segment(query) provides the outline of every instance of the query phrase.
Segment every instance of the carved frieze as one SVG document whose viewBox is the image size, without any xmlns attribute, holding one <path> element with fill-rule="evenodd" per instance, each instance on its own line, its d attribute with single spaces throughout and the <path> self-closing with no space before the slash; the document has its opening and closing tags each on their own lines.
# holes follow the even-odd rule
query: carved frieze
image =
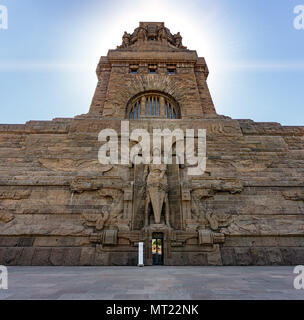
<svg viewBox="0 0 304 320">
<path fill-rule="evenodd" d="M 76 177 L 70 184 L 71 192 L 81 195 L 82 193 L 95 192 L 95 197 L 102 199 L 102 205 L 98 205 L 95 207 L 84 209 L 81 217 L 82 219 L 82 224 L 86 227 L 92 229 L 90 240 L 93 243 L 103 243 L 104 237 L 104 233 L 108 230 L 118 230 L 122 228 L 124 230 L 129 230 L 128 210 L 129 206 L 128 203 L 133 199 L 132 186 L 128 183 L 124 183 L 120 177 Z M 79 199 L 80 204 L 81 206 L 81 201 Z M 113 245 L 118 242 L 116 241 Z"/>
<path fill-rule="evenodd" d="M 225 242 L 224 230 L 232 223 L 233 219 L 231 214 L 216 213 L 213 207 L 212 200 L 217 193 L 222 192 L 228 192 L 231 194 L 241 193 L 243 189 L 243 184 L 240 180 L 232 179 L 213 179 L 206 177 L 200 177 L 198 178 L 193 178 L 191 182 L 183 186 L 181 194 L 182 194 L 182 199 L 185 211 L 189 210 L 189 213 L 184 212 L 185 220 L 185 226 L 187 231 L 197 232 L 198 236 L 198 243 L 202 246 L 213 246 L 213 245 Z M 188 207 L 188 202 L 191 205 Z"/>
<path fill-rule="evenodd" d="M 299 191 L 300 190 L 296 191 L 290 191 L 282 192 L 283 197 L 287 200 L 298 201 L 304 201 L 304 189 L 303 191 Z"/>
<path fill-rule="evenodd" d="M 80 176 L 73 179 L 70 183 L 70 189 L 72 192 L 81 193 L 87 191 L 94 191 L 102 189 L 102 188 L 121 189 L 123 188 L 123 182 L 121 178 L 119 177 L 96 177 Z"/>
<path fill-rule="evenodd" d="M 5 210 L 0 210 L 0 224 L 7 224 L 15 219 L 15 215 Z"/>
<path fill-rule="evenodd" d="M 0 200 L 18 200 L 27 199 L 29 198 L 31 194 L 31 190 L 30 189 L 22 190 L 16 190 L 7 188 L 4 190 L 0 190 Z"/>
<path fill-rule="evenodd" d="M 96 213 L 83 213 L 82 216 L 83 223 L 85 226 L 93 228 L 98 231 L 102 231 L 106 227 L 112 226 L 116 226 L 123 217 L 124 203 L 124 196 L 122 190 L 108 189 L 102 189 L 98 191 L 101 196 L 111 197 L 111 203 L 108 205 L 103 207 L 100 212 Z"/>
</svg>

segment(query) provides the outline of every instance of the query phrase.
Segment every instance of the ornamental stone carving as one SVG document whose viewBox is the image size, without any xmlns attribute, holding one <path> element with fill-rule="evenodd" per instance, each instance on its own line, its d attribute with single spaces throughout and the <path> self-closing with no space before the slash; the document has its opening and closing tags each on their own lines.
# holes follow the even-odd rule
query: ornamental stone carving
<svg viewBox="0 0 304 320">
<path fill-rule="evenodd" d="M 179 32 L 176 34 L 171 34 L 170 30 L 164 26 L 164 23 L 146 22 L 141 22 L 139 27 L 131 34 L 125 32 L 122 39 L 122 45 L 117 48 L 120 49 L 126 49 L 141 45 L 145 42 L 152 43 L 157 43 L 162 44 L 166 46 L 171 46 L 172 48 L 183 49 L 188 49 L 184 46 L 183 46 L 181 33 Z"/>
</svg>

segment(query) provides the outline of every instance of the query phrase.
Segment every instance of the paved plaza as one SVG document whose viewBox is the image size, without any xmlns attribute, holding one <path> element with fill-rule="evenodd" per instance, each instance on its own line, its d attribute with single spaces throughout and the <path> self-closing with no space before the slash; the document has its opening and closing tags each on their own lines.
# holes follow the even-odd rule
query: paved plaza
<svg viewBox="0 0 304 320">
<path fill-rule="evenodd" d="M 191 299 L 198 300 L 255 299 L 271 300 L 282 299 L 304 299 L 304 290 L 294 290 L 293 283 L 295 276 L 293 272 L 294 267 L 146 267 L 142 268 L 132 267 L 8 267 L 8 276 L 9 290 L 0 290 L 0 299 L 59 299 L 68 300 L 72 299 L 115 300 L 125 299 L 130 300 L 154 299 L 159 300 Z"/>
</svg>

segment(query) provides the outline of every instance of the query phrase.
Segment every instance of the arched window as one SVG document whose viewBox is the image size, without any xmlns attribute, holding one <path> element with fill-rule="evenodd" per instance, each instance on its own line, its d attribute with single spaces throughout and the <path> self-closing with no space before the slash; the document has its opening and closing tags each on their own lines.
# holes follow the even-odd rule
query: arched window
<svg viewBox="0 0 304 320">
<path fill-rule="evenodd" d="M 134 120 L 142 118 L 149 118 L 180 119 L 180 111 L 177 105 L 177 103 L 167 96 L 159 93 L 146 93 L 141 95 L 140 95 L 133 99 L 130 103 L 128 107 L 128 113 L 127 115 L 130 120 Z"/>
</svg>

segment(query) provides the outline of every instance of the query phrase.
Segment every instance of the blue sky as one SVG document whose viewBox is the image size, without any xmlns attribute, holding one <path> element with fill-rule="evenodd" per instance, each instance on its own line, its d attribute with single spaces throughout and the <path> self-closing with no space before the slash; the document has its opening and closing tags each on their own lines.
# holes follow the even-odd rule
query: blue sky
<svg viewBox="0 0 304 320">
<path fill-rule="evenodd" d="M 108 49 L 114 49 L 120 42 L 124 31 L 132 32 L 138 25 L 139 21 L 164 21 L 172 32 L 180 31 L 184 39 L 184 44 L 206 58 L 210 71 L 208 83 L 218 113 L 239 119 L 252 119 L 256 121 L 264 121 L 279 122 L 285 125 L 304 125 L 304 30 L 296 30 L 293 25 L 293 21 L 296 16 L 293 12 L 295 5 L 304 4 L 304 0 L 192 0 L 187 1 L 156 0 L 150 1 L 122 0 L 0 0 L 0 4 L 8 7 L 8 30 L 0 30 L 0 123 L 23 123 L 30 120 L 50 120 L 56 117 L 71 117 L 88 112 L 97 82 L 95 71 L 99 57 L 107 54 Z"/>
</svg>

